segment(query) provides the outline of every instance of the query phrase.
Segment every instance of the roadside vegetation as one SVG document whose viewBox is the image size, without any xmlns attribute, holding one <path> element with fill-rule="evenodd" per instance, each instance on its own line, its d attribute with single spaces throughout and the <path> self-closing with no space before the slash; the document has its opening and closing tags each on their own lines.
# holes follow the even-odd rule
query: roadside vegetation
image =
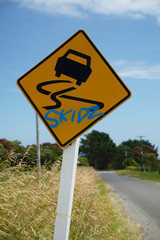
<svg viewBox="0 0 160 240">
<path fill-rule="evenodd" d="M 158 157 L 157 147 L 156 147 L 147 140 L 129 140 L 122 142 L 118 147 L 116 145 L 107 133 L 97 131 L 93 130 L 92 132 L 85 135 L 81 139 L 79 151 L 79 163 L 86 166 L 91 166 L 97 170 L 123 169 L 127 169 L 129 167 L 135 167 L 138 169 L 148 171 L 160 171 L 160 162 L 157 157 Z M 14 161 L 10 162 L 10 167 L 17 165 L 22 158 L 26 165 L 28 170 L 29 166 L 32 169 L 36 164 L 36 145 L 26 146 L 27 147 L 22 146 L 21 142 L 17 140 L 11 141 L 4 139 L 0 139 L 0 163 L 2 167 L 7 154 L 16 153 L 16 160 L 14 157 Z M 57 144 L 47 142 L 42 144 L 41 145 L 41 165 L 47 165 L 48 170 L 56 160 L 61 157 L 63 153 L 63 149 L 59 148 Z M 29 150 L 29 154 L 24 154 Z"/>
<path fill-rule="evenodd" d="M 137 169 L 141 169 L 147 171 L 160 171 L 160 161 L 158 161 L 158 155 L 157 148 L 147 140 L 129 140 L 122 142 L 118 147 L 112 140 L 109 135 L 103 132 L 99 132 L 94 130 L 90 133 L 86 134 L 81 140 L 80 150 L 80 154 L 88 159 L 89 165 L 94 167 L 95 169 L 99 170 L 122 169 L 126 169 L 129 167 L 136 167 Z"/>
<path fill-rule="evenodd" d="M 141 231 L 139 227 L 130 221 L 128 217 L 125 215 L 121 206 L 115 198 L 113 193 L 107 184 L 106 186 L 94 170 L 102 170 L 121 169 L 125 170 L 120 174 L 128 174 L 145 176 L 149 175 L 151 171 L 157 172 L 155 179 L 158 179 L 160 167 L 160 162 L 157 158 L 158 155 L 156 147 L 147 141 L 130 140 L 123 142 L 117 147 L 108 134 L 96 131 L 92 131 L 84 136 L 81 140 L 79 154 L 77 174 L 73 205 L 70 235 L 70 240 L 95 240 L 122 240 L 126 239 L 131 240 L 142 240 Z M 36 145 L 24 147 L 18 140 L 13 141 L 9 141 L 5 139 L 0 139 L 0 239 L 5 240 L 35 240 L 43 239 L 48 240 L 53 238 L 54 229 L 60 173 L 63 149 L 59 148 L 57 144 L 47 143 L 41 144 L 41 174 L 39 179 L 36 168 Z M 145 173 L 140 171 L 145 169 Z M 153 181 L 153 176 L 150 175 Z"/>
<path fill-rule="evenodd" d="M 139 179 L 146 180 L 150 180 L 156 182 L 160 182 L 160 176 L 159 172 L 153 172 L 145 171 L 145 172 L 134 170 L 118 170 L 120 171 L 115 171 L 120 175 L 128 175 L 130 177 L 141 178 Z"/>
<path fill-rule="evenodd" d="M 44 167 L 42 168 L 40 181 L 37 181 L 37 174 L 36 170 L 24 171 L 23 164 L 21 165 L 4 169 L 1 171 L 0 190 L 0 239 L 5 240 L 29 240 L 42 239 L 49 240 L 53 238 L 56 213 L 56 209 L 59 183 L 61 163 L 57 160 L 49 170 Z M 77 172 L 74 197 L 70 233 L 69 240 L 84 240 L 88 239 L 105 240 L 122 240 L 126 239 L 131 240 L 142 240 L 140 227 L 131 222 L 128 217 L 124 214 L 123 209 L 115 198 L 110 188 L 104 184 L 93 168 L 89 167 L 78 167 Z"/>
</svg>

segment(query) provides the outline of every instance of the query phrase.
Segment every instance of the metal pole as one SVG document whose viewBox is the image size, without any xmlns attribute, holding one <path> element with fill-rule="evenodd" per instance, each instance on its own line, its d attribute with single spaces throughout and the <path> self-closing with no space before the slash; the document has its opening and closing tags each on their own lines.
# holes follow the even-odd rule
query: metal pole
<svg viewBox="0 0 160 240">
<path fill-rule="evenodd" d="M 144 136 L 136 136 L 140 138 L 141 148 L 140 155 L 141 155 L 142 169 L 143 173 L 145 170 L 145 165 L 143 161 L 143 156 L 142 143 L 142 138 L 146 137 Z"/>
<path fill-rule="evenodd" d="M 125 169 L 127 169 L 127 158 L 128 154 L 127 151 L 127 147 L 125 145 Z"/>
<path fill-rule="evenodd" d="M 77 161 L 79 146 L 79 138 L 72 143 L 72 144 L 68 146 L 64 149 L 63 156 L 61 174 L 60 182 L 58 199 L 55 226 L 54 236 L 53 239 L 56 240 L 68 240 L 69 236 L 70 223 L 72 207 L 73 198 L 75 181 L 77 165 Z"/>
<path fill-rule="evenodd" d="M 40 154 L 40 149 L 39 134 L 39 121 L 37 113 L 36 114 L 36 137 L 37 143 L 36 141 L 37 145 L 37 176 L 39 182 L 41 169 Z"/>
</svg>

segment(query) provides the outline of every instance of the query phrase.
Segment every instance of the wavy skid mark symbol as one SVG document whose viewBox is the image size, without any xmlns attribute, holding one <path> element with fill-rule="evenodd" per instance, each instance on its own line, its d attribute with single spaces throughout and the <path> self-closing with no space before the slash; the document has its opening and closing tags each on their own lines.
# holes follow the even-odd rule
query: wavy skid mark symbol
<svg viewBox="0 0 160 240">
<path fill-rule="evenodd" d="M 63 95 L 59 97 L 64 98 L 77 101 L 81 101 L 82 102 L 94 104 L 99 106 L 99 109 L 102 109 L 104 107 L 104 103 L 92 100 L 85 99 L 71 96 L 65 95 Z"/>
<path fill-rule="evenodd" d="M 51 106 L 44 106 L 43 108 L 47 109 L 48 110 L 60 108 L 62 104 L 61 103 L 56 97 L 62 94 L 75 89 L 74 87 L 69 88 L 50 94 L 52 93 L 50 92 L 52 91 L 50 91 L 43 89 L 43 87 L 51 84 L 62 83 L 72 83 L 71 81 L 65 80 L 53 80 L 51 81 L 43 82 L 37 85 L 37 90 L 41 93 L 47 95 L 48 95 L 51 94 L 51 98 L 56 104 Z"/>
<path fill-rule="evenodd" d="M 43 82 L 37 85 L 37 90 L 41 93 L 47 95 L 52 94 L 51 95 L 50 98 L 57 104 L 49 106 L 46 106 L 42 107 L 48 110 L 56 109 L 61 107 L 62 103 L 61 102 L 57 97 L 58 96 L 62 98 L 68 99 L 76 101 L 80 101 L 82 102 L 89 103 L 93 104 L 98 105 L 99 109 L 102 109 L 104 106 L 105 105 L 101 102 L 80 98 L 67 95 L 61 95 L 65 93 L 76 89 L 75 87 L 71 87 L 66 89 L 60 90 L 62 91 L 55 92 L 51 94 L 51 92 L 52 91 L 50 91 L 43 89 L 44 86 L 52 84 L 61 83 L 72 83 L 71 81 L 67 80 L 53 80 L 51 81 Z"/>
</svg>

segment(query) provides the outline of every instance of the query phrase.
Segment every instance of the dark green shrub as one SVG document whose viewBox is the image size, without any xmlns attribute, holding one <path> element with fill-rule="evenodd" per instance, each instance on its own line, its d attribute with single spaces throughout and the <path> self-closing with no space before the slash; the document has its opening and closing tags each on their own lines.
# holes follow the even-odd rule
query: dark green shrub
<svg viewBox="0 0 160 240">
<path fill-rule="evenodd" d="M 125 159 L 122 163 L 122 168 L 129 167 L 127 166 L 132 166 L 139 167 L 139 164 L 132 158 L 129 158 Z"/>
<path fill-rule="evenodd" d="M 87 157 L 79 157 L 78 160 L 81 165 L 85 166 L 89 166 L 88 160 Z"/>
<path fill-rule="evenodd" d="M 135 167 L 137 166 L 129 166 L 128 165 L 127 170 L 136 171 L 138 171 L 142 168 L 139 166 Z"/>
<path fill-rule="evenodd" d="M 144 161 L 146 171 L 158 171 L 160 167 L 160 161 L 157 160 L 157 156 L 153 153 L 144 153 L 143 156 L 143 163 Z"/>
</svg>

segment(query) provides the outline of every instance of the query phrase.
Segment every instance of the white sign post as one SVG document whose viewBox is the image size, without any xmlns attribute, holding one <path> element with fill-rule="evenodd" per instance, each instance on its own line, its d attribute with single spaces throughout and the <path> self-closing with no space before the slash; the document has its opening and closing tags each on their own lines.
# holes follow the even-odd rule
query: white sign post
<svg viewBox="0 0 160 240">
<path fill-rule="evenodd" d="M 71 216 L 73 198 L 75 181 L 76 176 L 77 162 L 79 146 L 79 138 L 72 143 L 64 149 L 63 156 L 61 174 L 60 182 L 58 199 L 57 208 L 56 218 L 54 235 L 53 239 L 56 240 L 68 240 Z"/>
</svg>

